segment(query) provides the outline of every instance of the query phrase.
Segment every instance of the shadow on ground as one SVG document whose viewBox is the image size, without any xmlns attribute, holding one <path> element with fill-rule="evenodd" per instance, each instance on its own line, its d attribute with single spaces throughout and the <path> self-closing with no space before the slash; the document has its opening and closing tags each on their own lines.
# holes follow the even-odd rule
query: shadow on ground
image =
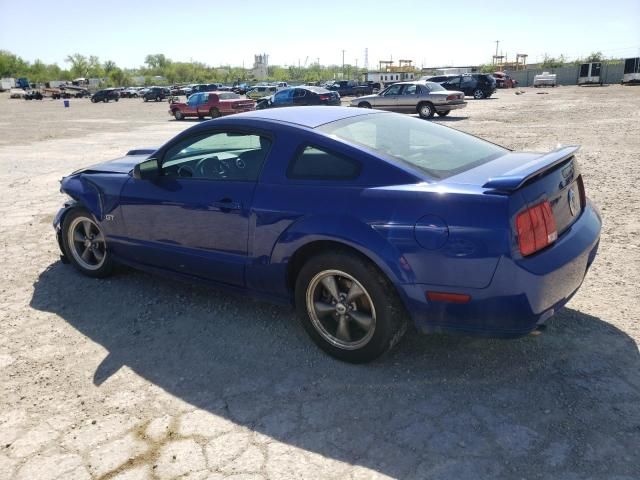
<svg viewBox="0 0 640 480">
<path fill-rule="evenodd" d="M 322 354 L 312 345 L 288 308 L 250 301 L 245 298 L 130 271 L 121 272 L 108 280 L 86 279 L 58 261 L 41 274 L 36 284 L 31 307 L 55 313 L 110 353 L 95 367 L 94 384 L 99 386 L 125 365 L 147 380 L 187 402 L 287 444 L 343 462 L 360 465 L 396 478 L 615 478 L 632 478 L 640 471 L 636 448 L 640 443 L 640 365 L 637 344 L 628 336 L 603 320 L 566 308 L 553 318 L 545 335 L 514 340 L 492 340 L 438 335 L 406 338 L 393 353 L 372 364 L 361 366 L 345 365 Z"/>
</svg>

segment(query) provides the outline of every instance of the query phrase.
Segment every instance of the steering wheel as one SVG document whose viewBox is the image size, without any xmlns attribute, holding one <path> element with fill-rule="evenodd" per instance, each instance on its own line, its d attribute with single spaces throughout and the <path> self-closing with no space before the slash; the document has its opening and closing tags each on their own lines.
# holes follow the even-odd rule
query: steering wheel
<svg viewBox="0 0 640 480">
<path fill-rule="evenodd" d="M 222 178 L 226 176 L 228 172 L 227 168 L 220 159 L 216 155 L 211 157 L 205 157 L 199 160 L 195 165 L 195 169 L 198 174 L 198 176 L 206 178 L 216 177 L 220 177 Z"/>
<path fill-rule="evenodd" d="M 182 165 L 178 167 L 177 171 L 177 175 L 180 177 L 193 177 L 194 175 L 194 171 L 192 167 L 188 165 Z"/>
</svg>

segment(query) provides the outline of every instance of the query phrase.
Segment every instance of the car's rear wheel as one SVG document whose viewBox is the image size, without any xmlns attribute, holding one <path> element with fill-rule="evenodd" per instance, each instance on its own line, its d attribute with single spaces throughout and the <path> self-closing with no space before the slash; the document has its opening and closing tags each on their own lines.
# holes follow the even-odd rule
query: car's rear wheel
<svg viewBox="0 0 640 480">
<path fill-rule="evenodd" d="M 71 211 L 65 216 L 62 227 L 62 238 L 65 254 L 75 268 L 85 275 L 100 278 L 108 276 L 113 270 L 113 262 L 109 253 L 103 231 L 90 213 L 86 209 L 78 208 Z"/>
<path fill-rule="evenodd" d="M 371 104 L 367 102 L 359 102 L 358 105 L 359 108 L 372 108 Z"/>
<path fill-rule="evenodd" d="M 210 109 L 209 113 L 212 119 L 220 117 L 220 111 L 216 108 L 214 107 Z"/>
<path fill-rule="evenodd" d="M 450 110 L 445 110 L 447 111 L 439 111 L 438 110 L 437 115 L 441 117 L 445 117 L 450 114 Z"/>
<path fill-rule="evenodd" d="M 183 120 L 184 118 L 184 114 L 179 110 L 177 109 L 173 111 L 174 116 L 176 120 Z"/>
<path fill-rule="evenodd" d="M 318 346 L 331 355 L 341 360 L 353 363 L 362 363 L 374 360 L 395 345 L 406 331 L 406 321 L 403 308 L 393 287 L 387 279 L 375 266 L 365 259 L 349 252 L 319 254 L 309 259 L 301 269 L 296 279 L 295 294 L 297 311 L 304 328 Z"/>
<path fill-rule="evenodd" d="M 428 119 L 433 118 L 436 112 L 435 107 L 429 102 L 423 102 L 418 105 L 417 110 L 420 117 L 424 119 Z"/>
<path fill-rule="evenodd" d="M 483 90 L 479 89 L 475 89 L 473 93 L 473 97 L 476 99 L 481 99 L 485 98 L 485 94 Z"/>
</svg>

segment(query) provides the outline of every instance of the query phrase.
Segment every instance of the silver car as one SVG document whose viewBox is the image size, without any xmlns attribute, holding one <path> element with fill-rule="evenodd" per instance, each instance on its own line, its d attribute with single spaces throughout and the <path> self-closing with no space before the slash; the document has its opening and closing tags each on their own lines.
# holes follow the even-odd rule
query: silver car
<svg viewBox="0 0 640 480">
<path fill-rule="evenodd" d="M 411 82 L 401 82 L 393 84 L 376 94 L 360 97 L 351 101 L 350 105 L 354 107 L 371 108 L 406 113 L 418 113 L 421 118 L 432 118 L 436 113 L 440 116 L 447 116 L 451 110 L 467 107 L 463 92 L 447 90 L 437 83 L 425 81 L 415 81 Z"/>
</svg>

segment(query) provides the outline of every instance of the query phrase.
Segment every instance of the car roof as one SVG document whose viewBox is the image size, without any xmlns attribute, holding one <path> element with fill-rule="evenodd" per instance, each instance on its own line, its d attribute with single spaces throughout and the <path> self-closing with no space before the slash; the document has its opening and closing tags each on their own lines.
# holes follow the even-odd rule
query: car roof
<svg viewBox="0 0 640 480">
<path fill-rule="evenodd" d="M 279 121 L 298 125 L 309 128 L 315 128 L 319 126 L 339 120 L 360 116 L 381 113 L 367 109 L 361 109 L 350 107 L 344 107 L 308 106 L 306 107 L 286 107 L 280 108 L 259 110 L 237 114 L 233 116 L 236 119 L 244 118 L 249 119 Z"/>
</svg>

